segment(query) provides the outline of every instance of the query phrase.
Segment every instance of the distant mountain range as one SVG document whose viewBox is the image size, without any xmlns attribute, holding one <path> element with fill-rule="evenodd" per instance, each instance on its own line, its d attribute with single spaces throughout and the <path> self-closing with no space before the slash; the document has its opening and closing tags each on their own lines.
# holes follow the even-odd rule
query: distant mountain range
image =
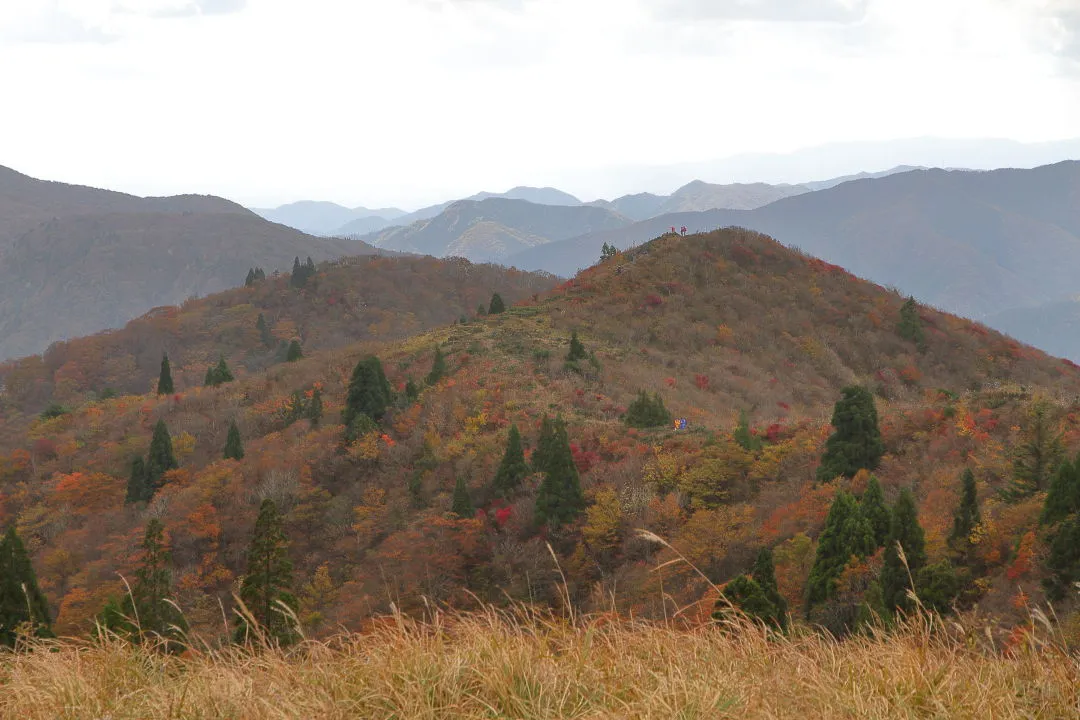
<svg viewBox="0 0 1080 720">
<path fill-rule="evenodd" d="M 1061 302 L 1080 290 L 1080 162 L 1071 161 L 1029 170 L 963 171 L 917 170 L 881 178 L 845 182 L 831 188 L 790 197 L 751 211 L 718 210 L 672 214 L 523 251 L 505 261 L 523 269 L 543 269 L 566 277 L 596 262 L 604 242 L 623 249 L 650 240 L 674 227 L 687 227 L 692 233 L 731 225 L 757 230 L 874 281 L 897 288 L 929 304 L 974 318 L 1006 322 L 1019 339 L 1039 343 L 1032 320 L 1016 321 L 1016 308 L 1029 308 L 1019 316 L 1039 315 L 1038 305 Z M 1056 314 L 1042 318 L 1051 327 L 1043 335 L 1065 331 L 1052 317 L 1066 318 L 1070 305 L 1052 305 Z"/>
<path fill-rule="evenodd" d="M 264 219 L 225 198 L 192 195 L 161 198 L 143 198 L 99 189 L 41 181 L 0 166 L 0 358 L 39 353 L 52 342 L 118 326 L 156 306 L 179 303 L 190 297 L 219 291 L 241 284 L 250 266 L 263 266 L 267 272 L 290 269 L 295 256 L 321 260 L 375 252 L 372 247 L 352 241 L 313 237 Z"/>
</svg>

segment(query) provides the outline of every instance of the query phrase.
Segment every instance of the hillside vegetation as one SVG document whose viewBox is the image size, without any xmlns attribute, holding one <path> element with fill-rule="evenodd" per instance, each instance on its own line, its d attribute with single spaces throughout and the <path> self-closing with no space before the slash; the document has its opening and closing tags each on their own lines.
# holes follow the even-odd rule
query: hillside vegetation
<svg viewBox="0 0 1080 720">
<path fill-rule="evenodd" d="M 234 291 L 129 327 L 117 339 L 149 338 L 138 362 L 147 380 L 163 334 L 171 335 L 170 353 L 199 348 L 181 362 L 172 394 L 72 399 L 72 408 L 20 416 L 13 392 L 50 383 L 33 362 L 18 365 L 26 380 L 6 372 L 5 436 L 0 447 L 0 525 L 14 526 L 28 548 L 59 634 L 82 634 L 140 566 L 139 542 L 148 519 L 160 520 L 168 539 L 175 596 L 194 632 L 220 636 L 222 607 L 232 609 L 256 515 L 279 507 L 300 623 L 312 635 L 361 626 L 373 614 L 513 601 L 658 619 L 695 602 L 707 618 L 719 586 L 746 572 L 763 546 L 775 554 L 776 592 L 801 624 L 811 573 L 833 501 L 845 491 L 864 496 L 874 484 L 866 470 L 819 480 L 834 400 L 851 384 L 871 388 L 880 424 L 880 449 L 869 468 L 880 481 L 881 508 L 909 503 L 926 537 L 919 565 L 957 567 L 957 606 L 996 618 L 998 642 L 1015 644 L 1029 620 L 1025 608 L 1042 602 L 1053 528 L 1040 523 L 1051 469 L 1020 475 L 1013 465 L 1034 432 L 1059 435 L 1061 451 L 1080 449 L 1080 371 L 973 323 L 927 309 L 757 234 L 728 230 L 704 236 L 667 237 L 607 261 L 535 300 L 522 287 L 512 308 L 403 338 L 394 334 L 401 315 L 381 313 L 386 329 L 345 347 L 340 329 L 319 352 L 306 342 L 302 359 L 244 372 L 246 353 L 262 354 L 253 300 L 312 308 L 306 332 L 349 325 L 306 299 L 306 290 L 281 286 Z M 400 289 L 438 288 L 440 272 L 462 280 L 469 302 L 497 281 L 530 282 L 456 261 L 369 260 L 367 283 L 412 261 L 420 276 Z M 829 624 L 873 599 L 865 595 L 891 562 L 880 541 L 844 570 L 843 588 L 811 622 Z M 157 465 L 148 501 L 127 502 L 134 458 L 141 458 L 169 433 L 174 454 Z M 981 519 L 961 557 L 951 539 L 968 469 Z M 113 372 L 122 359 L 107 335 L 70 346 L 101 353 L 76 362 L 82 373 Z M 203 338 L 210 327 L 237 379 L 209 387 L 214 343 Z M 524 452 L 512 475 L 499 472 L 511 426 L 519 428 Z M 349 275 L 330 269 L 316 275 L 317 297 L 327 298 L 334 277 L 350 288 Z M 372 415 L 346 429 L 340 422 L 356 401 Z M 66 361 L 50 374 L 54 394 L 70 374 Z M 670 540 L 670 548 L 641 539 L 644 529 Z M 1076 625 L 1067 593 L 1060 617 Z M 703 574 L 665 562 L 682 556 Z M 687 418 L 687 430 L 669 429 L 670 418 Z M 377 390 L 384 371 L 391 393 Z"/>
<path fill-rule="evenodd" d="M 41 352 L 52 342 L 119 326 L 155 306 L 179 303 L 190 297 L 222 291 L 242 281 L 248 268 L 259 265 L 271 271 L 290 268 L 295 257 L 319 261 L 374 252 L 370 246 L 347 240 L 315 238 L 262 219 L 233 202 L 209 196 L 142 198 L 98 189 L 40 181 L 0 167 L 0 359 Z"/>
</svg>

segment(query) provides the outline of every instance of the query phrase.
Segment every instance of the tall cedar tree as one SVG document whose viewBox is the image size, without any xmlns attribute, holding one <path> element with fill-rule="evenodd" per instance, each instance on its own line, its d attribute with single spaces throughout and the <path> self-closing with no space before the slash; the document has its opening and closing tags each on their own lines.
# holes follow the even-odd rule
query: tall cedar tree
<svg viewBox="0 0 1080 720">
<path fill-rule="evenodd" d="M 544 474 L 535 502 L 535 519 L 538 524 L 557 529 L 562 525 L 572 522 L 585 506 L 585 501 L 580 485 L 580 480 L 569 443 L 565 422 L 559 417 L 549 422 L 546 417 L 542 422 L 541 435 L 537 444 L 538 465 L 536 469 Z"/>
<path fill-rule="evenodd" d="M 216 387 L 226 383 L 231 382 L 235 379 L 223 356 L 219 356 L 219 361 L 217 365 L 209 368 L 206 374 L 204 384 L 211 387 Z"/>
<path fill-rule="evenodd" d="M 282 518 L 273 500 L 265 499 L 261 505 L 247 559 L 247 573 L 241 578 L 240 598 L 258 629 L 249 627 L 249 617 L 239 612 L 234 638 L 238 642 L 254 640 L 260 632 L 269 641 L 285 645 L 295 642 L 298 636 L 293 617 L 288 613 L 297 613 L 298 603 L 291 590 L 293 584 L 292 565 L 288 555 L 288 542 L 284 531 Z"/>
<path fill-rule="evenodd" d="M 520 486 L 523 480 L 530 472 L 525 460 L 520 433 L 515 423 L 510 428 L 505 452 L 494 479 L 493 488 L 498 495 L 504 498 L 510 497 Z"/>
<path fill-rule="evenodd" d="M 898 334 L 904 339 L 913 342 L 921 349 L 925 346 L 925 336 L 918 310 L 918 306 L 913 297 L 909 297 L 900 309 L 900 320 L 897 326 Z"/>
<path fill-rule="evenodd" d="M 120 605 L 121 613 L 124 619 L 116 630 L 141 631 L 142 638 L 164 638 L 168 649 L 175 651 L 181 650 L 180 640 L 187 628 L 185 617 L 172 602 L 171 571 L 171 557 L 162 523 L 156 519 L 152 519 L 147 523 L 141 547 L 142 555 L 131 592 Z M 137 621 L 137 628 L 128 624 L 132 621 Z M 115 621 L 106 614 L 106 622 Z"/>
<path fill-rule="evenodd" d="M 172 378 L 170 365 L 167 352 L 162 358 L 158 383 L 157 386 L 157 395 L 168 395 L 174 393 L 174 383 Z"/>
<path fill-rule="evenodd" d="M 381 363 L 377 357 L 370 356 L 359 361 L 355 367 L 350 382 L 341 421 L 346 425 L 347 439 L 352 440 L 356 439 L 355 429 L 362 416 L 369 418 L 373 422 L 378 422 L 385 414 L 392 400 L 391 389 L 383 371 Z"/>
<path fill-rule="evenodd" d="M 763 445 L 762 441 L 757 435 L 752 432 L 750 427 L 747 413 L 745 409 L 741 409 L 737 426 L 733 433 L 733 438 L 743 449 L 751 452 L 755 452 L 761 449 Z"/>
<path fill-rule="evenodd" d="M 636 399 L 630 404 L 623 419 L 629 427 L 644 429 L 669 425 L 672 421 L 672 416 L 665 406 L 661 397 L 655 392 L 651 399 L 644 390 L 640 390 Z"/>
<path fill-rule="evenodd" d="M 868 520 L 862 513 L 854 497 L 845 491 L 839 491 L 836 496 L 826 519 L 825 526 L 819 539 L 814 563 L 808 576 L 806 601 L 808 614 L 813 607 L 830 599 L 835 595 L 837 581 L 852 557 L 863 558 L 873 553 L 875 549 L 873 530 Z"/>
<path fill-rule="evenodd" d="M 151 495 L 148 483 L 147 469 L 145 461 L 142 457 L 135 457 L 132 462 L 125 500 L 125 503 L 145 502 L 149 500 Z"/>
<path fill-rule="evenodd" d="M 275 340 L 265 319 L 263 313 L 259 313 L 256 324 L 256 328 L 260 335 L 260 339 L 264 346 L 269 348 L 275 346 Z"/>
<path fill-rule="evenodd" d="M 916 503 L 910 490 L 903 489 L 893 508 L 889 536 L 886 542 L 884 561 L 880 576 L 885 607 L 889 610 L 906 609 L 912 607 L 906 593 L 912 587 L 909 575 L 913 578 L 927 564 L 924 533 L 918 521 Z M 906 568 L 900 557 L 898 547 L 902 549 L 907 562 Z"/>
<path fill-rule="evenodd" d="M 313 427 L 317 427 L 321 421 L 323 410 L 323 406 L 321 390 L 320 386 L 315 386 L 312 392 L 312 395 L 306 407 L 306 416 Z"/>
<path fill-rule="evenodd" d="M 488 312 L 490 314 L 499 314 L 505 312 L 505 304 L 499 293 L 495 292 L 492 297 L 489 305 Z"/>
<path fill-rule="evenodd" d="M 873 532 L 876 547 L 881 547 L 885 544 L 890 530 L 891 514 L 885 500 L 881 486 L 876 476 L 871 476 L 868 482 L 867 488 L 860 500 L 860 510 L 868 521 Z"/>
<path fill-rule="evenodd" d="M 148 494 L 147 501 L 160 488 L 162 478 L 166 472 L 178 468 L 179 466 L 174 454 L 170 435 L 164 421 L 160 419 L 155 426 L 151 441 L 148 458 L 146 464 L 147 490 Z"/>
<path fill-rule="evenodd" d="M 425 381 L 427 385 L 432 386 L 438 383 L 446 375 L 448 370 L 445 358 L 440 347 L 436 346 L 431 372 L 428 374 Z"/>
<path fill-rule="evenodd" d="M 838 476 L 852 477 L 861 469 L 876 470 L 884 451 L 878 424 L 878 418 L 873 398 L 868 390 L 859 386 L 850 386 L 842 389 L 842 398 L 836 403 L 832 419 L 834 433 L 828 438 L 822 460 L 817 472 L 817 479 L 824 482 L 832 480 Z"/>
<path fill-rule="evenodd" d="M 255 276 L 253 268 L 249 268 L 248 274 L 245 279 L 245 287 L 252 287 L 255 282 Z"/>
<path fill-rule="evenodd" d="M 295 362 L 303 358 L 302 348 L 298 340 L 295 339 L 290 342 L 286 357 L 286 362 Z"/>
<path fill-rule="evenodd" d="M 1075 597 L 1075 584 L 1080 581 L 1080 513 L 1074 513 L 1058 527 L 1052 538 L 1050 551 L 1046 564 L 1051 574 L 1042 581 L 1048 598 L 1054 602 L 1062 601 L 1070 594 Z"/>
<path fill-rule="evenodd" d="M 570 342 L 569 351 L 565 359 L 570 362 L 587 359 L 588 355 L 583 345 L 579 340 L 577 332 L 573 330 Z"/>
<path fill-rule="evenodd" d="M 1042 524 L 1053 525 L 1080 511 L 1080 454 L 1074 462 L 1064 461 L 1057 470 L 1051 483 L 1044 505 L 1040 520 Z"/>
<path fill-rule="evenodd" d="M 452 505 L 452 512 L 460 518 L 465 519 L 472 518 L 475 514 L 475 507 L 471 499 L 465 479 L 461 476 L 458 476 L 453 494 Z"/>
<path fill-rule="evenodd" d="M 1025 428 L 1023 441 L 1014 452 L 1013 471 L 1014 479 L 1012 494 L 1018 498 L 1046 489 L 1051 477 L 1056 471 L 1064 455 L 1061 433 L 1054 427 L 1054 423 L 1050 415 L 1050 404 L 1044 400 L 1037 400 L 1030 409 L 1028 422 Z"/>
<path fill-rule="evenodd" d="M 39 637 L 51 637 L 49 610 L 47 600 L 39 588 L 34 570 L 29 556 L 13 525 L 10 525 L 0 542 L 0 645 L 11 647 L 15 645 L 18 633 L 23 630 L 30 630 L 32 635 Z"/>
<path fill-rule="evenodd" d="M 749 576 L 740 575 L 728 583 L 723 590 L 723 598 L 718 599 L 714 608 L 713 615 L 714 620 L 722 620 L 728 615 L 728 607 L 724 598 L 745 614 L 750 617 L 782 630 L 787 630 L 787 602 L 779 592 L 776 580 L 772 549 L 764 548 L 759 552 Z"/>
<path fill-rule="evenodd" d="M 976 481 L 973 473 L 970 468 L 963 471 L 961 478 L 961 498 L 953 519 L 953 527 L 949 539 L 950 546 L 958 552 L 965 552 L 970 549 L 972 533 L 981 521 L 977 496 Z"/>
<path fill-rule="evenodd" d="M 224 449 L 224 458 L 229 459 L 240 460 L 244 458 L 244 452 L 241 435 L 235 419 L 230 424 L 228 430 L 226 443 Z"/>
</svg>

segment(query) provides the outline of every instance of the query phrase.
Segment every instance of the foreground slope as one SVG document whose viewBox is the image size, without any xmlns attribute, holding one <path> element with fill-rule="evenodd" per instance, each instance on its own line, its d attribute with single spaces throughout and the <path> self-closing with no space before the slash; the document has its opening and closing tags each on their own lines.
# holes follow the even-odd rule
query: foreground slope
<svg viewBox="0 0 1080 720">
<path fill-rule="evenodd" d="M 232 202 L 210 196 L 183 196 L 167 198 L 142 198 L 98 189 L 40 181 L 0 167 L 0 359 L 40 352 L 52 342 L 120 325 L 155 306 L 182 302 L 189 297 L 225 290 L 241 281 L 250 267 L 261 266 L 268 272 L 291 267 L 294 257 L 322 260 L 374 252 L 369 246 L 351 241 L 315 238 L 266 221 Z"/>
<path fill-rule="evenodd" d="M 856 382 L 875 391 L 885 450 L 878 474 L 890 503 L 904 487 L 915 492 L 931 561 L 944 559 L 962 470 L 975 469 L 986 530 L 972 551 L 980 573 L 967 604 L 995 617 L 1003 631 L 1027 622 L 1015 591 L 1040 600 L 1039 496 L 1006 504 L 999 493 L 1011 485 L 1011 450 L 1021 442 L 1032 392 L 1047 392 L 1068 449 L 1080 447 L 1079 370 L 961 318 L 922 308 L 924 348 L 898 337 L 901 297 L 755 233 L 727 231 L 703 236 L 663 238 L 598 266 L 536 300 L 526 299 L 505 312 L 394 341 L 373 338 L 245 375 L 218 388 L 201 388 L 185 370 L 174 396 L 130 396 L 88 402 L 0 440 L 0 525 L 14 522 L 30 548 L 60 633 L 81 633 L 137 566 L 136 542 L 148 517 L 160 517 L 171 537 L 177 599 L 200 634 L 221 634 L 221 604 L 229 609 L 257 508 L 268 497 L 283 509 L 307 630 L 318 635 L 339 625 L 358 627 L 374 613 L 512 600 L 666 618 L 673 608 L 713 599 L 711 585 L 679 564 L 656 569 L 674 554 L 637 536 L 639 528 L 662 535 L 715 584 L 744 571 L 760 547 L 775 547 L 778 586 L 798 614 L 817 538 L 838 487 L 862 491 L 867 477 L 818 484 L 814 477 L 839 389 Z M 562 529 L 545 528 L 535 520 L 539 475 L 529 474 L 507 503 L 491 487 L 511 423 L 520 427 L 528 457 L 536 447 L 541 416 L 559 413 L 564 418 L 588 508 Z M 354 364 L 371 353 L 378 355 L 396 398 L 378 427 L 346 445 L 339 419 Z M 149 503 L 123 504 L 131 458 L 144 453 L 159 418 L 170 428 L 180 464 Z M 689 419 L 688 431 L 629 429 L 621 418 L 640 389 L 660 393 L 675 416 Z M 231 330 L 228 311 L 218 314 L 234 368 L 259 343 L 245 323 Z M 221 460 L 229 424 L 236 421 L 244 442 L 243 460 Z M 746 410 L 760 444 L 743 444 L 734 432 L 738 410 Z M 322 422 L 314 426 L 301 411 L 317 387 L 323 399 Z M 591 359 L 565 362 L 571 332 L 576 331 Z M 478 514 L 450 512 L 458 480 Z M 179 322 L 168 325 L 181 348 L 201 331 Z M 446 374 L 430 378 L 436 346 L 446 354 Z M 8 428 L 28 425 L 12 406 L 5 417 Z"/>
</svg>

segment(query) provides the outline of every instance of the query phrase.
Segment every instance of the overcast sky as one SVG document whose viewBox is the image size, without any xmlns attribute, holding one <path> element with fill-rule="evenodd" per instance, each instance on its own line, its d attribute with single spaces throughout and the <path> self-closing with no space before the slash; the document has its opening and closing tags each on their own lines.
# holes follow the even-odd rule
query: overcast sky
<svg viewBox="0 0 1080 720">
<path fill-rule="evenodd" d="M 1080 0 L 0 0 L 0 63 L 4 103 L 0 118 L 0 163 L 35 176 L 149 194 L 208 192 L 259 205 L 311 198 L 372 206 L 393 204 L 408 207 L 519 184 L 554 185 L 589 198 L 624 191 L 616 167 L 701 161 L 746 152 L 781 152 L 833 142 L 929 136 L 1010 138 L 1030 142 L 1080 136 Z"/>
</svg>

